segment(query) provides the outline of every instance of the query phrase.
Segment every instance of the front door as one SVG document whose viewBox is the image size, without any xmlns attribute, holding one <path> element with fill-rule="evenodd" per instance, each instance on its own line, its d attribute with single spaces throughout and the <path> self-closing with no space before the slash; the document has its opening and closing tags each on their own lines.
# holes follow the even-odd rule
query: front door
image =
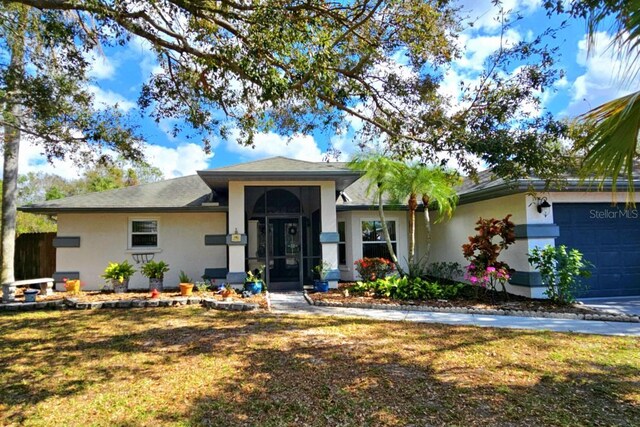
<svg viewBox="0 0 640 427">
<path fill-rule="evenodd" d="M 267 261 L 268 268 L 267 277 L 270 289 L 274 291 L 297 290 L 301 290 L 301 243 L 300 222 L 298 217 L 293 218 L 267 218 L 268 225 L 266 236 L 268 242 Z"/>
</svg>

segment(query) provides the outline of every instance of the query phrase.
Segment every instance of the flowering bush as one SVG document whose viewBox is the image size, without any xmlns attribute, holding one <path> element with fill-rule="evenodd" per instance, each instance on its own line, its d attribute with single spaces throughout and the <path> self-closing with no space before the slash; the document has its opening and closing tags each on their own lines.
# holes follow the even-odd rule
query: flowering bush
<svg viewBox="0 0 640 427">
<path fill-rule="evenodd" d="M 510 275 L 508 267 L 506 264 L 502 263 L 498 268 L 491 266 L 484 268 L 478 268 L 473 263 L 467 266 L 467 270 L 464 278 L 474 285 L 485 287 L 495 291 L 499 282 L 504 290 L 506 282 L 510 279 Z"/>
<path fill-rule="evenodd" d="M 507 215 L 504 219 L 487 219 L 479 218 L 475 229 L 478 233 L 474 236 L 469 236 L 469 243 L 462 245 L 464 257 L 470 261 L 464 277 L 472 283 L 495 291 L 498 283 L 502 285 L 502 290 L 506 295 L 506 284 L 510 277 L 510 267 L 505 263 L 497 260 L 502 251 L 515 242 L 515 225 L 510 220 L 511 215 Z M 494 242 L 494 238 L 499 238 L 499 242 Z"/>
<path fill-rule="evenodd" d="M 356 270 L 364 281 L 373 281 L 380 278 L 385 278 L 390 273 L 395 270 L 394 264 L 390 261 L 384 258 L 363 258 L 358 260 L 354 263 Z"/>
</svg>

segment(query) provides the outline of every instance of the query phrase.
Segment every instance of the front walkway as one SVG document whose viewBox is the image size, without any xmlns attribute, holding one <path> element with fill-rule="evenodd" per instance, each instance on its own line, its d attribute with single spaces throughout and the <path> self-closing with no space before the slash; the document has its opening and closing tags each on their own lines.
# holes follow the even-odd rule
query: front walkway
<svg viewBox="0 0 640 427">
<path fill-rule="evenodd" d="M 610 312 L 617 314 L 640 315 L 640 299 L 639 295 L 634 297 L 597 298 L 587 298 L 579 300 L 587 306 Z"/>
<path fill-rule="evenodd" d="M 426 323 L 438 323 L 454 325 L 470 325 L 482 327 L 491 327 L 542 330 L 547 330 L 559 332 L 573 332 L 603 335 L 621 335 L 640 336 L 640 323 L 609 322 L 599 321 L 524 317 L 449 313 L 442 313 L 407 311 L 351 308 L 310 306 L 300 293 L 271 293 L 272 310 L 277 313 L 292 314 L 307 314 L 331 316 L 348 316 L 363 317 L 385 321 L 404 321 Z"/>
</svg>

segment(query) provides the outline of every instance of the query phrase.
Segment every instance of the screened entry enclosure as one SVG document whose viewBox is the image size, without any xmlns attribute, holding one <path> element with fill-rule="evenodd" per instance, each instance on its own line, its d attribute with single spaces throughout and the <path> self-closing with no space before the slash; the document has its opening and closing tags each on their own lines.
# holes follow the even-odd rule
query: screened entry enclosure
<svg viewBox="0 0 640 427">
<path fill-rule="evenodd" d="M 260 187 L 245 187 L 245 201 L 247 224 L 247 271 L 257 269 L 262 265 L 266 265 L 265 272 L 269 289 L 275 291 L 302 290 L 304 284 L 312 284 L 312 268 L 321 261 L 321 247 L 319 236 L 321 231 L 320 214 L 320 187 L 314 186 L 286 187 Z"/>
</svg>

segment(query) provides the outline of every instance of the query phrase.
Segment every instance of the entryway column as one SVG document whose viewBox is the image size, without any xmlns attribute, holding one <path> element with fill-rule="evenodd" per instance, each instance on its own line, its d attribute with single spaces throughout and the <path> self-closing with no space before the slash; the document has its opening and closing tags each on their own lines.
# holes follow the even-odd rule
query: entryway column
<svg viewBox="0 0 640 427">
<path fill-rule="evenodd" d="M 247 237 L 245 227 L 245 206 L 244 184 L 236 182 L 229 182 L 228 230 L 227 238 L 228 252 L 228 265 L 229 271 L 227 275 L 227 282 L 234 284 L 239 284 L 243 283 L 246 276 L 245 267 L 245 247 L 247 243 Z"/>
<path fill-rule="evenodd" d="M 327 277 L 330 288 L 337 288 L 338 281 L 341 277 L 338 268 L 338 248 L 339 236 L 337 228 L 336 203 L 335 198 L 335 182 L 329 182 L 321 185 L 321 225 L 322 231 L 320 235 L 320 242 L 322 246 L 322 259 L 330 265 L 331 269 Z"/>
</svg>

